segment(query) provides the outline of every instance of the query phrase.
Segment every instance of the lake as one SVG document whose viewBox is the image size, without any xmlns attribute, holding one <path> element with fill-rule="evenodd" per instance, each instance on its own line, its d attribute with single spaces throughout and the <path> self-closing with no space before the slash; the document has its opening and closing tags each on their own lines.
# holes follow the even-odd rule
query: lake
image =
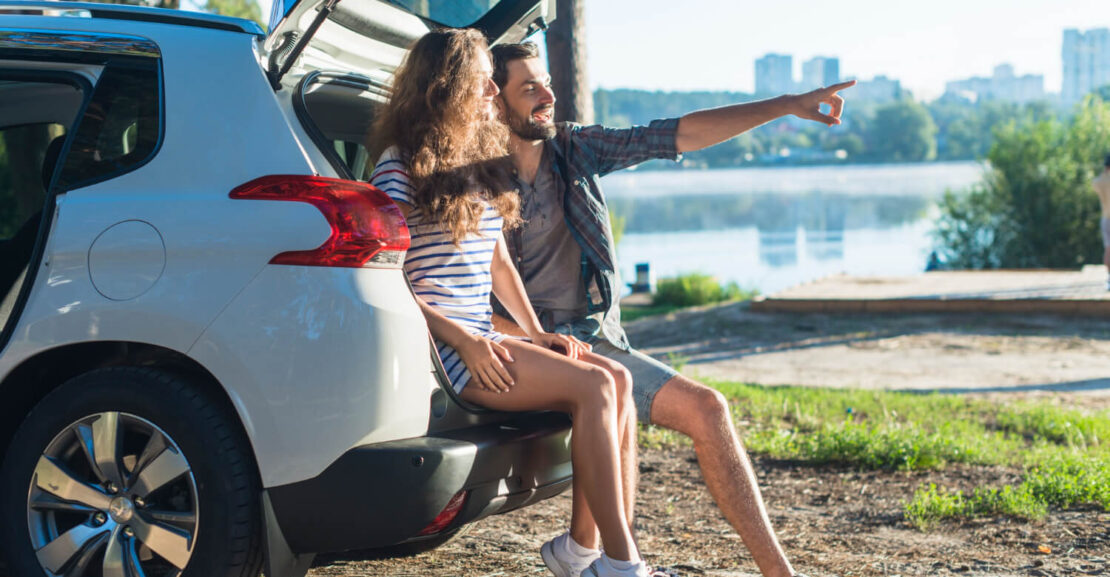
<svg viewBox="0 0 1110 577">
<path fill-rule="evenodd" d="M 656 279 L 689 272 L 702 272 L 769 294 L 794 285 L 838 273 L 893 276 L 920 274 L 934 245 L 931 233 L 937 212 L 936 201 L 948 190 L 962 192 L 982 178 L 983 165 L 973 162 L 659 171 L 621 171 L 602 179 L 612 212 L 625 220 L 625 232 L 617 251 L 624 282 L 632 282 L 636 263 L 650 263 Z"/>
</svg>

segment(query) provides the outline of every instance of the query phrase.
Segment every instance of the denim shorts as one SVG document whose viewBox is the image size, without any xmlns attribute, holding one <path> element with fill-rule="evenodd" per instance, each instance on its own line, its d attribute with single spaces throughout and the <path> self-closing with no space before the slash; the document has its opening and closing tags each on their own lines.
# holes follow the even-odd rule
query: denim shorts
<svg viewBox="0 0 1110 577">
<path fill-rule="evenodd" d="M 592 352 L 621 364 L 630 372 L 633 380 L 633 397 L 639 420 L 644 423 L 650 423 L 651 408 L 656 394 L 664 384 L 679 373 L 669 366 L 651 357 L 633 349 L 623 350 L 602 339 L 597 339 L 591 342 Z"/>
</svg>

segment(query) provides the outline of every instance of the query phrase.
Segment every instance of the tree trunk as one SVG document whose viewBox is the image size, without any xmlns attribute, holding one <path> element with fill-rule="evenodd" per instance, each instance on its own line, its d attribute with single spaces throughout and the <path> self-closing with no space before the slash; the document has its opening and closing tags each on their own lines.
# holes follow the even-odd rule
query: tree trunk
<svg viewBox="0 0 1110 577">
<path fill-rule="evenodd" d="M 593 123 L 594 114 L 592 96 L 588 81 L 584 6 L 585 0 L 557 0 L 557 10 L 556 19 L 546 33 L 546 44 L 550 73 L 552 77 L 553 88 L 557 101 L 555 107 L 556 120 L 571 121 L 587 124 Z"/>
</svg>

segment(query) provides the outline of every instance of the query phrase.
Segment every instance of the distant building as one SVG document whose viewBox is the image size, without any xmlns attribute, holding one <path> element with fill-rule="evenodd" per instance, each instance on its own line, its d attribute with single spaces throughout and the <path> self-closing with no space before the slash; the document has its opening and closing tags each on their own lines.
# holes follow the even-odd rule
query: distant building
<svg viewBox="0 0 1110 577">
<path fill-rule="evenodd" d="M 882 103 L 890 102 L 902 98 L 903 92 L 901 86 L 900 81 L 886 77 L 885 75 L 880 75 L 869 81 L 858 81 L 856 85 L 851 90 L 851 98 L 854 100 Z"/>
<path fill-rule="evenodd" d="M 1063 82 L 1061 94 L 1062 101 L 1067 104 L 1078 102 L 1087 94 L 1105 85 L 1110 84 L 1110 29 L 1101 28 L 1082 32 L 1076 29 L 1066 29 L 1063 34 Z"/>
<path fill-rule="evenodd" d="M 795 87 L 793 76 L 793 60 L 792 55 L 768 54 L 755 61 L 755 87 L 757 95 L 773 95 L 792 92 Z"/>
<path fill-rule="evenodd" d="M 840 81 L 839 70 L 839 62 L 838 58 L 823 57 L 815 57 L 803 63 L 802 68 L 802 75 L 801 90 L 811 90 L 817 88 L 834 84 Z"/>
<path fill-rule="evenodd" d="M 1014 75 L 1013 67 L 1005 63 L 995 67 L 992 77 L 977 77 L 947 82 L 945 95 L 960 97 L 974 101 L 992 100 L 1024 103 L 1046 99 L 1043 75 L 1030 74 L 1019 76 Z"/>
</svg>

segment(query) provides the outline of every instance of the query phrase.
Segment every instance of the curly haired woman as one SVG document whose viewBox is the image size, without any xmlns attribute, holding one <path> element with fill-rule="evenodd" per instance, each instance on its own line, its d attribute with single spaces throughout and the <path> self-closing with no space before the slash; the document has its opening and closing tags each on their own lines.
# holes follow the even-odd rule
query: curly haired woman
<svg viewBox="0 0 1110 577">
<path fill-rule="evenodd" d="M 618 365 L 588 351 L 589 347 L 572 337 L 544 332 L 504 247 L 501 227 L 519 224 L 519 199 L 505 179 L 504 158 L 507 154 L 507 130 L 496 118 L 494 99 L 499 90 L 491 79 L 492 65 L 484 36 L 475 30 L 443 30 L 429 33 L 416 43 L 395 76 L 392 99 L 377 124 L 376 139 L 385 146 L 370 181 L 397 201 L 408 221 L 412 242 L 404 265 L 453 386 L 466 401 L 492 409 L 507 411 L 551 410 L 569 413 L 573 418 L 572 455 L 575 500 L 570 531 L 545 544 L 541 551 L 546 565 L 559 577 L 643 577 L 649 574 L 633 540 L 630 523 L 635 465 L 635 417 L 628 372 Z M 491 292 L 501 301 L 530 338 L 521 340 L 495 332 L 492 326 Z M 599 531 L 605 553 L 576 544 Z"/>
</svg>

